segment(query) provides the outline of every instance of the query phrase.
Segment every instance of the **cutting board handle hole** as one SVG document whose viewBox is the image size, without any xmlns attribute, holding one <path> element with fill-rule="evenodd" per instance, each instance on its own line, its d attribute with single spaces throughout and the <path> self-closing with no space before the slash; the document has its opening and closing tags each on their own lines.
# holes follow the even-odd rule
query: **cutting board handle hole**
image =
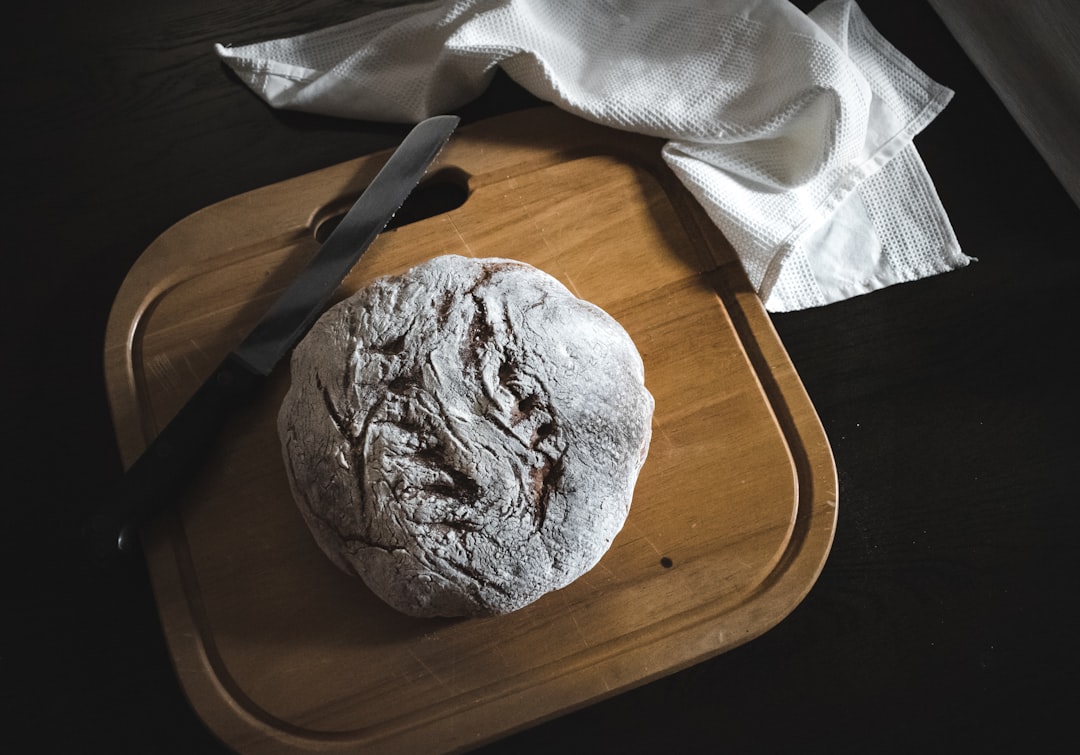
<svg viewBox="0 0 1080 755">
<path fill-rule="evenodd" d="M 668 569 L 673 566 L 673 560 L 669 557 L 665 556 L 660 559 L 660 564 L 663 568 Z"/>
<path fill-rule="evenodd" d="M 458 168 L 443 168 L 430 175 L 417 186 L 388 224 L 385 230 L 397 228 L 448 212 L 464 205 L 469 195 L 469 175 Z M 324 242 L 341 221 L 347 212 L 347 208 L 341 212 L 331 215 L 318 223 L 315 229 L 315 238 L 320 243 Z"/>
</svg>

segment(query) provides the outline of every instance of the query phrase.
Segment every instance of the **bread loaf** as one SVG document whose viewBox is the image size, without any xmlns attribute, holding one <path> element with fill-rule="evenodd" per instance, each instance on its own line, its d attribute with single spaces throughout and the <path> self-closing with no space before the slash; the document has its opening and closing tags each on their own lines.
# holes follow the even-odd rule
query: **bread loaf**
<svg viewBox="0 0 1080 755">
<path fill-rule="evenodd" d="M 297 347 L 291 360 L 291 386 L 279 413 L 278 428 L 293 495 L 318 545 L 338 567 L 361 578 L 371 590 L 396 609 L 413 616 L 479 616 L 510 613 L 571 582 L 597 564 L 626 520 L 635 483 L 649 447 L 653 398 L 645 387 L 642 360 L 626 331 L 602 309 L 579 299 L 547 273 L 517 261 L 441 256 L 397 276 L 381 278 L 326 312 Z"/>
</svg>

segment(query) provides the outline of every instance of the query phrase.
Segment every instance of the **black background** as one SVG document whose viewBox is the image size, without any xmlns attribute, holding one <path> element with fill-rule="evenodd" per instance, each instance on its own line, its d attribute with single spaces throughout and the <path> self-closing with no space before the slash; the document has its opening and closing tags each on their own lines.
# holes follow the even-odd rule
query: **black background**
<svg viewBox="0 0 1080 755">
<path fill-rule="evenodd" d="M 954 751 L 1042 751 L 1069 734 L 1076 701 L 1077 416 L 1073 374 L 1078 210 L 926 3 L 865 0 L 861 5 L 879 31 L 933 77 L 957 91 L 956 99 L 916 140 L 964 248 L 980 262 L 962 270 L 813 310 L 773 317 L 833 444 L 840 485 L 839 525 L 833 549 L 819 582 L 793 614 L 766 635 L 718 658 L 490 745 L 483 752 L 586 751 L 609 745 L 629 752 Z M 211 52 L 212 42 L 249 42 L 325 26 L 387 3 L 213 1 L 100 2 L 54 2 L 9 10 L 5 97 L 4 366 L 3 642 L 0 651 L 0 737 L 9 752 L 213 753 L 224 750 L 189 708 L 172 672 L 144 571 L 139 563 L 103 570 L 88 563 L 76 537 L 83 515 L 121 471 L 103 390 L 101 352 L 108 309 L 126 271 L 156 235 L 195 210 L 244 191 L 389 146 L 402 136 L 405 127 L 271 111 L 230 75 Z M 481 99 L 461 110 L 466 121 L 536 103 L 501 75 Z"/>
</svg>

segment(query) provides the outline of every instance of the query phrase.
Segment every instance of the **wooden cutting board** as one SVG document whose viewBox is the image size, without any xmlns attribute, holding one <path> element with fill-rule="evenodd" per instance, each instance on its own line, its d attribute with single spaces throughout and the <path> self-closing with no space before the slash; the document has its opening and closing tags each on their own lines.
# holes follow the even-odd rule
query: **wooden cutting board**
<svg viewBox="0 0 1080 755">
<path fill-rule="evenodd" d="M 143 534 L 162 623 L 181 683 L 198 713 L 225 743 L 241 752 L 438 752 L 472 747 L 719 654 L 769 630 L 794 608 L 815 582 L 831 545 L 837 512 L 836 470 L 821 425 L 765 313 L 727 243 L 662 162 L 659 141 L 601 128 L 547 107 L 488 120 L 459 130 L 429 175 L 427 191 L 446 185 L 468 194 L 459 207 L 383 233 L 343 284 L 342 297 L 377 276 L 400 272 L 435 255 L 504 256 L 534 264 L 618 318 L 638 345 L 656 404 L 652 443 L 625 527 L 597 567 L 572 584 L 507 617 L 425 621 L 399 615 L 330 564 L 313 542 L 289 493 L 273 421 L 289 380 L 287 364 L 276 370 L 266 391 L 233 419 L 209 466 L 178 508 Z M 316 249 L 315 228 L 350 205 L 388 156 L 382 152 L 260 189 L 206 208 L 165 231 L 136 262 L 117 296 L 108 326 L 105 353 L 107 388 L 121 451 L 129 464 L 217 363 L 241 338 Z"/>
</svg>

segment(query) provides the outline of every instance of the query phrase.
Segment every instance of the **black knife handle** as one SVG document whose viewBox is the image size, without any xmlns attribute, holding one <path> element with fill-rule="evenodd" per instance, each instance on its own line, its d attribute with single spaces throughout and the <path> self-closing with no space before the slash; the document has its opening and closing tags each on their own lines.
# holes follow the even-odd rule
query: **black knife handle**
<svg viewBox="0 0 1080 755">
<path fill-rule="evenodd" d="M 99 559 L 138 548 L 138 529 L 175 502 L 209 456 L 229 414 L 254 394 L 266 379 L 230 354 L 215 370 L 127 471 L 101 507 L 93 515 L 86 528 L 92 551 Z"/>
</svg>

